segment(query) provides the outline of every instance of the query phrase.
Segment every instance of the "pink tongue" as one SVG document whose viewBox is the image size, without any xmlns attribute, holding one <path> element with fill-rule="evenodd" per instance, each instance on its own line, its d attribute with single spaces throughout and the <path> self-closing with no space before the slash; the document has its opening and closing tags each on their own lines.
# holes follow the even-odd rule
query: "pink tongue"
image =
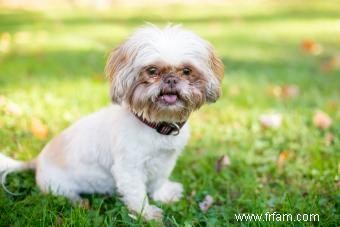
<svg viewBox="0 0 340 227">
<path fill-rule="evenodd" d="M 177 100 L 177 95 L 163 95 L 162 98 L 163 96 L 163 100 L 169 104 L 174 104 Z"/>
</svg>

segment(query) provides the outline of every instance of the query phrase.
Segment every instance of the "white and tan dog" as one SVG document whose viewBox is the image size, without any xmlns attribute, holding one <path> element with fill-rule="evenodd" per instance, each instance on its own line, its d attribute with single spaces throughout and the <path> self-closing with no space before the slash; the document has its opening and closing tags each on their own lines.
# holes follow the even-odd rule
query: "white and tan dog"
<svg viewBox="0 0 340 227">
<path fill-rule="evenodd" d="M 180 183 L 172 182 L 168 178 L 175 165 L 176 160 L 187 141 L 189 136 L 189 130 L 186 122 L 191 112 L 198 109 L 205 103 L 215 102 L 220 95 L 220 84 L 223 77 L 223 66 L 221 60 L 216 56 L 212 47 L 209 43 L 193 33 L 178 26 L 168 26 L 163 29 L 152 26 L 147 26 L 138 30 L 122 44 L 111 53 L 107 62 L 106 69 L 107 76 L 110 80 L 110 91 L 113 105 L 94 113 L 79 120 L 49 142 L 35 160 L 28 162 L 17 161 L 0 154 L 0 172 L 4 173 L 31 168 L 36 170 L 36 182 L 42 191 L 64 196 L 74 201 L 81 200 L 80 193 L 112 193 L 116 190 L 131 212 L 140 213 L 147 219 L 158 219 L 162 217 L 162 209 L 148 203 L 148 194 L 152 199 L 166 203 L 176 201 L 180 199 L 183 189 Z"/>
</svg>

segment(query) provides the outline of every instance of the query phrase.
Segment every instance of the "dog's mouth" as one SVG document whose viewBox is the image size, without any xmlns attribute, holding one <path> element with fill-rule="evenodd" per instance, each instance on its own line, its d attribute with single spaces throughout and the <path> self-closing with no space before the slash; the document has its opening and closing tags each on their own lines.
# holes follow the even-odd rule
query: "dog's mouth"
<svg viewBox="0 0 340 227">
<path fill-rule="evenodd" d="M 172 105 L 176 104 L 179 100 L 179 96 L 178 92 L 161 92 L 159 96 L 158 97 L 158 101 L 162 103 L 163 104 L 168 105 Z"/>
</svg>

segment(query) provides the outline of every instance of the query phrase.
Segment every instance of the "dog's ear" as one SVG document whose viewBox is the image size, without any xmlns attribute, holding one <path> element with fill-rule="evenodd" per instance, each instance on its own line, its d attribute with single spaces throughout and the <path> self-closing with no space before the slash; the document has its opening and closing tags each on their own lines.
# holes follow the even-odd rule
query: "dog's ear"
<svg viewBox="0 0 340 227">
<path fill-rule="evenodd" d="M 110 93 L 112 101 L 119 104 L 121 103 L 124 97 L 129 85 L 129 80 L 131 80 L 131 76 L 128 76 L 129 72 L 129 66 L 132 65 L 135 54 L 135 52 L 130 50 L 124 42 L 118 47 L 111 52 L 107 60 L 105 71 L 106 76 L 110 82 Z"/>
<path fill-rule="evenodd" d="M 215 54 L 215 52 L 211 46 L 209 49 L 209 61 L 208 59 L 210 69 L 213 75 L 209 79 L 207 87 L 206 100 L 211 103 L 214 102 L 220 97 L 221 93 L 221 84 L 224 74 L 224 68 L 222 60 Z"/>
</svg>

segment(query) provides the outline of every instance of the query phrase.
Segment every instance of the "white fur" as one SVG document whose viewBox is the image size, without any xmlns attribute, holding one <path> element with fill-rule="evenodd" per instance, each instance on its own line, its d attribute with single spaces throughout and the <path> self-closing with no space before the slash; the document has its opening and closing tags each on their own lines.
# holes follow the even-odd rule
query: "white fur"
<svg viewBox="0 0 340 227">
<path fill-rule="evenodd" d="M 0 154 L 0 172 L 6 172 L 30 168 L 36 168 L 36 181 L 42 191 L 65 196 L 74 201 L 80 201 L 80 193 L 105 193 L 112 194 L 116 190 L 130 210 L 137 213 L 141 212 L 146 219 L 158 219 L 162 217 L 162 210 L 148 203 L 148 195 L 155 200 L 163 202 L 173 202 L 179 200 L 182 194 L 183 188 L 181 184 L 169 181 L 169 176 L 175 165 L 176 161 L 187 141 L 189 136 L 188 124 L 184 125 L 178 136 L 168 135 L 162 135 L 139 120 L 131 113 L 131 109 L 124 101 L 124 96 L 143 67 L 155 61 L 160 60 L 170 65 L 177 65 L 185 63 L 192 64 L 205 74 L 208 84 L 208 93 L 213 86 L 218 90 L 221 82 L 215 74 L 209 59 L 211 45 L 193 33 L 176 26 L 171 26 L 164 29 L 153 27 L 146 27 L 139 30 L 128 39 L 119 49 L 118 56 L 127 56 L 128 60 L 121 66 L 116 64 L 117 56 L 113 54 L 109 59 L 108 66 L 114 68 L 113 72 L 109 70 L 112 83 L 111 94 L 118 97 L 117 103 L 81 119 L 72 125 L 48 143 L 39 155 L 36 160 L 29 162 L 19 162 Z M 168 110 L 173 112 L 171 105 Z"/>
<path fill-rule="evenodd" d="M 180 198 L 182 191 L 181 185 L 177 183 L 174 189 L 168 178 L 175 164 L 177 158 L 187 141 L 189 136 L 188 124 L 185 124 L 177 136 L 165 136 L 158 133 L 135 117 L 125 106 L 113 105 L 83 118 L 62 132 L 61 136 L 65 142 L 63 152 L 59 155 L 64 155 L 65 163 L 61 164 L 50 156 L 50 146 L 52 141 L 45 147 L 36 160 L 36 166 L 37 170 L 36 177 L 37 182 L 42 191 L 65 196 L 75 201 L 80 200 L 79 193 L 105 193 L 112 194 L 116 189 L 130 210 L 138 213 L 142 211 L 146 219 L 160 218 L 162 213 L 160 209 L 148 204 L 147 192 L 157 200 L 168 202 L 175 201 Z M 3 171 L 9 167 L 18 169 L 23 163 L 12 160 L 4 156 L 0 156 L 0 167 Z"/>
<path fill-rule="evenodd" d="M 5 171 L 10 170 L 14 171 L 22 168 L 23 162 L 14 160 L 0 153 L 0 173 L 4 172 Z"/>
</svg>

